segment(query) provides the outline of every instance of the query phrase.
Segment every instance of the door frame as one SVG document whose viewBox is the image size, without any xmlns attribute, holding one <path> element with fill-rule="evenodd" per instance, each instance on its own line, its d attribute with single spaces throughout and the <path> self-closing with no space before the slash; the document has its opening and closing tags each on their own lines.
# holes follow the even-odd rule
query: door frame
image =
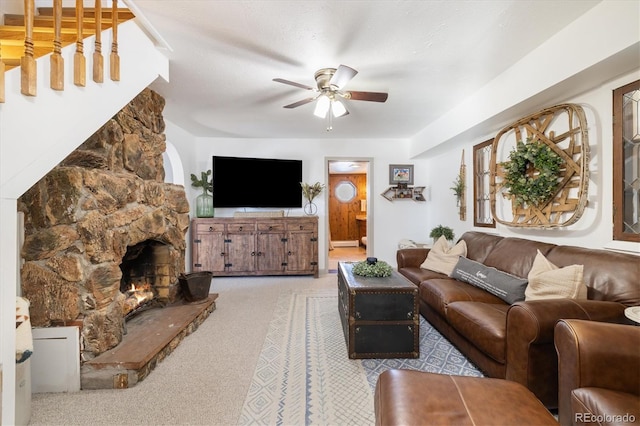
<svg viewBox="0 0 640 426">
<path fill-rule="evenodd" d="M 367 238 L 366 253 L 367 257 L 372 256 L 374 244 L 374 234 L 373 230 L 374 216 L 374 206 L 372 193 L 373 185 L 373 173 L 374 157 L 368 157 L 349 156 L 341 157 L 335 157 L 325 157 L 324 168 L 325 182 L 329 183 L 329 163 L 338 161 L 343 162 L 360 162 L 367 163 L 366 176 L 367 206 L 367 223 L 366 228 Z M 325 216 L 325 243 L 324 258 L 325 272 L 329 269 L 330 228 L 329 211 L 329 195 L 325 199 L 325 212 L 327 212 Z"/>
</svg>

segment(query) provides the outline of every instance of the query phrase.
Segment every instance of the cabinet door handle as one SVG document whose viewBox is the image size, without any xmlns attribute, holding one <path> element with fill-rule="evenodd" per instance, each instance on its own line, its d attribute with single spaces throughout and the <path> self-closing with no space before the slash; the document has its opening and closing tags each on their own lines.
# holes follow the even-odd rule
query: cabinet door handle
<svg viewBox="0 0 640 426">
<path fill-rule="evenodd" d="M 213 231 L 213 227 L 211 225 L 209 228 L 209 232 L 212 232 Z"/>
<path fill-rule="evenodd" d="M 303 230 L 303 225 L 301 225 L 299 226 L 300 230 Z"/>
<path fill-rule="evenodd" d="M 257 254 L 255 252 L 251 252 L 251 256 L 255 256 Z"/>
<path fill-rule="evenodd" d="M 270 232 L 273 228 L 273 226 L 269 226 L 269 230 Z"/>
<path fill-rule="evenodd" d="M 226 253 L 222 252 L 221 251 L 220 256 L 224 256 L 225 254 Z"/>
<path fill-rule="evenodd" d="M 243 226 L 240 226 L 239 229 L 241 232 L 243 230 Z"/>
<path fill-rule="evenodd" d="M 262 252 L 257 252 L 257 256 L 261 256 L 262 254 Z"/>
<path fill-rule="evenodd" d="M 288 251 L 287 255 L 290 256 L 292 255 L 292 252 L 290 251 Z"/>
</svg>

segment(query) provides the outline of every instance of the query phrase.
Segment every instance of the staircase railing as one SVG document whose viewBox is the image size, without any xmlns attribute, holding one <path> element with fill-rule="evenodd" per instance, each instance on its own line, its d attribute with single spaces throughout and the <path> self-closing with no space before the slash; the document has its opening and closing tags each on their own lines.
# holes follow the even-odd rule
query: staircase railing
<svg viewBox="0 0 640 426">
<path fill-rule="evenodd" d="M 73 83 L 78 86 L 84 87 L 86 83 L 86 69 L 87 65 L 84 53 L 85 16 L 83 0 L 76 0 L 75 13 L 71 7 L 64 13 L 61 0 L 52 0 L 52 22 L 53 34 L 48 43 L 52 42 L 53 48 L 43 53 L 41 46 L 47 41 L 34 41 L 35 0 L 24 0 L 24 55 L 19 59 L 21 89 L 21 93 L 26 96 L 37 96 L 37 70 L 36 57 L 50 52 L 50 89 L 64 91 L 64 59 L 60 52 L 66 39 L 69 45 L 69 29 L 64 32 L 68 35 L 63 39 L 62 34 L 63 28 L 70 28 L 69 19 L 71 15 L 75 15 L 76 51 L 74 55 L 73 78 Z M 103 12 L 101 0 L 95 0 L 94 19 L 90 26 L 95 26 L 95 43 L 92 74 L 94 83 L 102 83 L 104 79 L 104 59 L 102 53 L 102 43 L 101 32 L 108 27 L 112 27 L 112 42 L 109 60 L 110 79 L 114 81 L 120 81 L 120 59 L 118 53 L 117 28 L 119 21 L 118 1 L 112 0 L 111 25 L 102 23 Z M 0 41 L 0 103 L 5 103 L 5 71 L 8 66 L 16 65 L 3 60 L 2 41 Z M 129 14 L 123 19 L 128 19 L 133 15 Z"/>
</svg>

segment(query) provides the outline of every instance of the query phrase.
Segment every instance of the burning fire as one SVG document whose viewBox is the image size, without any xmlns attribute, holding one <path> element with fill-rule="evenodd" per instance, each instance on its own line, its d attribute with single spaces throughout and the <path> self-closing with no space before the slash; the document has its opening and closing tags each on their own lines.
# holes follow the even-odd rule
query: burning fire
<svg viewBox="0 0 640 426">
<path fill-rule="evenodd" d="M 123 314 L 125 315 L 134 310 L 142 305 L 146 302 L 151 300 L 154 298 L 154 294 L 151 288 L 151 283 L 140 283 L 136 284 L 132 283 L 130 289 L 126 291 L 125 295 L 126 297 L 123 308 Z"/>
</svg>

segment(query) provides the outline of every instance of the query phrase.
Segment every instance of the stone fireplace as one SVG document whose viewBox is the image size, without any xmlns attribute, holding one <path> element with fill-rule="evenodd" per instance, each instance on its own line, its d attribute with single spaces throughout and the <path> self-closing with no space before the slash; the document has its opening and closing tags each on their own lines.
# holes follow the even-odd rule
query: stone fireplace
<svg viewBox="0 0 640 426">
<path fill-rule="evenodd" d="M 189 207 L 183 186 L 164 183 L 163 153 L 165 149 L 164 123 L 162 115 L 165 99 L 147 88 L 21 197 L 17 206 L 25 215 L 25 240 L 22 252 L 24 263 L 21 272 L 23 296 L 30 300 L 31 324 L 36 327 L 75 325 L 80 328 L 82 362 L 90 360 L 122 342 L 130 284 L 147 280 L 152 297 L 165 304 L 174 302 L 180 297 L 178 278 L 184 271 L 186 242 L 185 236 L 189 223 Z"/>
</svg>

